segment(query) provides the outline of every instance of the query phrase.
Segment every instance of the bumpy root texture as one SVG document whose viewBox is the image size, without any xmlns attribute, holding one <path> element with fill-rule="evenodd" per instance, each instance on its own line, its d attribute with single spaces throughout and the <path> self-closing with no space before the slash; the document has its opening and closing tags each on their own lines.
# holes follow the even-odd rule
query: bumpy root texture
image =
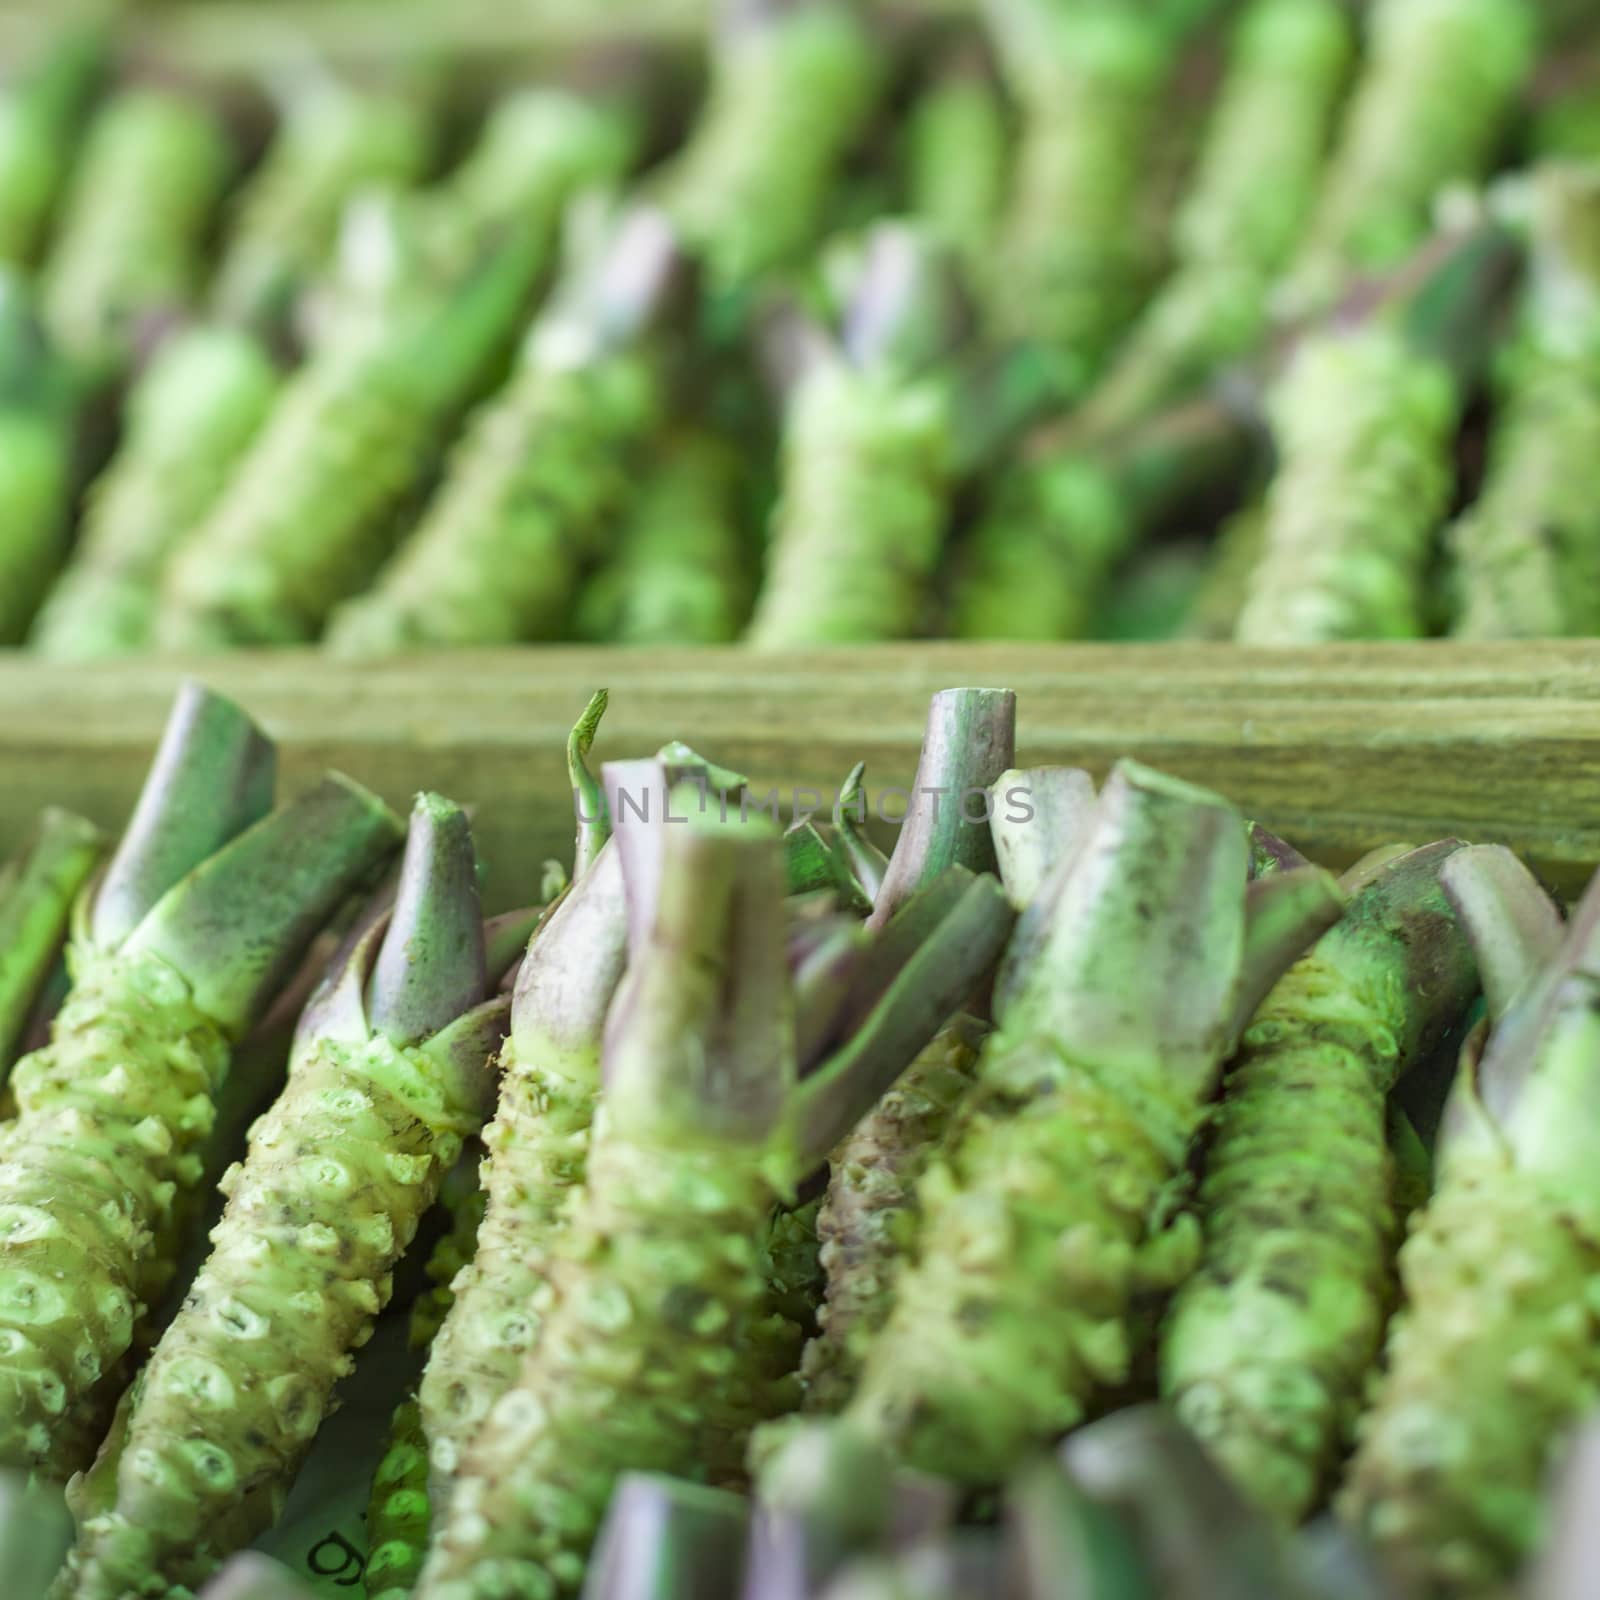
<svg viewBox="0 0 1600 1600">
<path fill-rule="evenodd" d="M 1399 1259 L 1406 1303 L 1391 1327 L 1380 1384 L 1363 1419 L 1339 1509 L 1415 1593 L 1429 1596 L 1497 1594 L 1536 1543 L 1543 1527 L 1545 1478 L 1564 1439 L 1600 1397 L 1594 1303 L 1600 1268 L 1600 1218 L 1593 1200 L 1594 1134 L 1586 1111 L 1600 1045 L 1593 980 L 1600 888 L 1592 884 L 1555 956 L 1515 989 L 1486 1039 L 1481 1028 L 1468 1040 L 1438 1145 L 1439 1176 L 1434 1198 L 1418 1218 Z M 1519 891 L 1509 857 L 1500 854 L 1463 864 L 1492 867 L 1492 892 L 1471 895 L 1449 884 L 1475 943 L 1482 939 L 1489 970 L 1506 969 L 1492 948 L 1525 920 L 1534 927 L 1530 951 L 1549 939 L 1539 917 L 1497 917 L 1495 901 L 1540 892 L 1529 875 Z"/>
<path fill-rule="evenodd" d="M 1078 1423 L 1095 1399 L 1128 1379 L 1140 1294 L 1181 1280 L 1197 1259 L 1197 1229 L 1176 1214 L 1184 1161 L 1236 1022 L 1241 997 L 1263 978 L 1250 969 L 1246 834 L 1241 817 L 1215 796 L 1126 762 L 1108 780 L 1086 838 L 1021 924 L 995 988 L 998 1031 L 988 1042 L 959 1136 L 934 1160 L 917 1191 L 923 1221 L 914 1257 L 896 1278 L 894 1308 L 866 1360 L 847 1418 L 914 1466 L 974 1484 L 994 1484 L 1030 1449 Z M 1280 875 L 1253 887 L 1286 886 L 1269 920 L 1297 925 L 1300 947 L 1337 917 L 1341 901 L 1330 879 L 1315 871 Z M 1276 935 L 1257 958 L 1273 975 L 1299 950 Z"/>
<path fill-rule="evenodd" d="M 392 1270 L 468 1136 L 480 1125 L 493 1097 L 486 1060 L 500 1039 L 507 1003 L 482 1000 L 487 987 L 471 838 L 463 812 L 435 795 L 416 800 L 394 907 L 364 928 L 316 1001 L 317 1028 L 298 1037 L 287 1088 L 252 1130 L 246 1156 L 221 1179 L 228 1205 L 212 1236 L 213 1250 L 128 1396 L 93 1468 L 73 1484 L 80 1531 L 62 1591 L 89 1600 L 192 1589 L 273 1521 L 356 1348 L 365 1342 L 390 1293 Z"/>
<path fill-rule="evenodd" d="M 1386 1099 L 1400 1075 L 1460 1022 L 1478 989 L 1473 954 L 1439 880 L 1442 868 L 1462 846 L 1450 840 L 1390 859 L 1352 895 L 1343 919 L 1281 977 L 1254 1012 L 1227 1075 L 1205 1160 L 1198 1207 L 1204 1231 L 1203 1258 L 1170 1307 L 1161 1342 L 1162 1392 L 1242 1490 L 1288 1524 L 1313 1508 L 1349 1432 L 1364 1380 L 1375 1360 L 1392 1295 L 1391 1260 L 1398 1235 Z"/>
</svg>

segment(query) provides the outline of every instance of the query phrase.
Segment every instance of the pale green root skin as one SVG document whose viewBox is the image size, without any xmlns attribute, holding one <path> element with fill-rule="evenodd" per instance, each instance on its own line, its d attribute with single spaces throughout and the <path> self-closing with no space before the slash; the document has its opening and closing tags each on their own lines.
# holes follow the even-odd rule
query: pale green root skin
<svg viewBox="0 0 1600 1600">
<path fill-rule="evenodd" d="M 992 240 L 994 225 L 1004 200 L 1010 139 L 999 93 L 977 72 L 932 85 L 914 105 L 908 129 L 908 200 L 911 213 L 935 227 L 975 270 L 981 265 Z"/>
<path fill-rule="evenodd" d="M 1268 290 L 1294 248 L 1310 212 L 1353 47 L 1350 19 L 1340 0 L 1259 0 L 1245 13 L 1235 37 L 1232 62 L 1206 132 L 1192 187 L 1174 226 L 1178 268 L 1156 295 L 1085 409 L 1096 428 L 1108 430 L 1130 425 L 1204 378 L 1214 367 L 1251 349 L 1264 331 Z"/>
<path fill-rule="evenodd" d="M 949 1131 L 972 1086 L 977 1051 L 958 1033 L 946 1030 L 924 1049 L 891 1089 L 831 1155 L 828 1185 L 817 1220 L 820 1260 L 826 1274 L 826 1296 L 818 1314 L 819 1332 L 806 1347 L 801 1361 L 807 1411 L 836 1412 L 849 1400 L 865 1353 L 890 1313 L 895 1275 L 915 1234 L 917 1181 Z"/>
<path fill-rule="evenodd" d="M 969 639 L 1059 640 L 1081 638 L 1092 633 L 1112 570 L 1135 536 L 1135 524 L 1118 492 L 1114 476 L 1090 458 L 1068 457 L 1015 465 L 1001 483 L 994 502 L 975 528 L 964 571 L 954 599 L 953 633 Z"/>
<path fill-rule="evenodd" d="M 343 607 L 329 628 L 329 646 L 352 654 L 424 646 L 469 646 L 548 638 L 562 633 L 585 567 L 602 552 L 636 475 L 635 458 L 658 420 L 662 399 L 655 370 L 647 359 L 623 356 L 567 370 L 527 366 L 471 422 L 436 499 L 371 591 Z"/>
<path fill-rule="evenodd" d="M 228 1206 L 212 1235 L 213 1250 L 136 1383 L 127 1422 L 78 1490 L 86 1506 L 67 1572 L 75 1600 L 113 1600 L 184 1592 L 199 1585 L 227 1556 L 272 1523 L 330 1403 L 331 1394 L 389 1298 L 392 1270 L 476 1121 L 471 1106 L 451 1102 L 422 1054 L 375 1040 L 358 1048 L 322 1042 L 296 1062 L 284 1094 L 252 1129 L 246 1158 L 223 1177 Z"/>
<path fill-rule="evenodd" d="M 1479 178 L 1493 156 L 1517 91 L 1532 62 L 1537 8 L 1523 0 L 1377 0 L 1368 23 L 1366 61 L 1343 124 L 1323 192 L 1285 286 L 1286 309 L 1302 314 L 1325 308 L 1345 290 L 1352 275 L 1391 268 L 1429 233 L 1432 205 L 1442 188 Z"/>
<path fill-rule="evenodd" d="M 249 335 L 204 327 L 170 339 L 129 396 L 126 433 L 116 456 L 90 490 L 73 558 L 35 621 L 29 643 L 36 652 L 59 658 L 89 658 L 140 650 L 152 641 L 159 577 L 171 553 L 210 509 L 270 411 L 279 384 L 270 359 Z"/>
<path fill-rule="evenodd" d="M 333 607 L 368 584 L 393 544 L 395 515 L 454 419 L 477 391 L 512 328 L 536 267 L 532 252 L 515 246 L 449 307 L 438 301 L 418 325 L 402 315 L 395 325 L 327 344 L 293 378 L 215 505 L 174 559 L 163 583 L 157 643 L 179 649 L 298 643 L 315 638 Z"/>
<path fill-rule="evenodd" d="M 989 318 L 996 335 L 1040 342 L 1057 355 L 1067 390 L 1082 389 L 1138 310 L 1154 269 L 1153 241 L 1146 234 L 1141 200 L 1162 112 L 1161 88 L 1174 61 L 1174 48 L 1162 23 L 1131 9 L 1096 7 L 1061 14 L 1050 26 L 1050 48 L 1038 51 L 1013 84 L 1023 106 L 1010 190 L 985 278 Z"/>
<path fill-rule="evenodd" d="M 921 1218 L 918 1251 L 896 1277 L 891 1313 L 869 1351 L 845 1418 L 913 1467 L 974 1486 L 998 1484 L 1027 1455 L 1081 1421 L 1091 1404 L 1129 1378 L 1133 1342 L 1142 1323 L 1139 1295 L 1177 1283 L 1198 1258 L 1198 1229 L 1180 1214 L 1163 1221 L 1176 1198 L 1182 1155 L 1202 1111 L 1196 1104 L 1134 1102 L 1096 1072 L 1063 1056 L 1048 1040 L 1023 1035 L 991 1039 L 971 1106 L 952 1145 L 932 1162 L 916 1191 Z"/>
<path fill-rule="evenodd" d="M 937 378 L 909 382 L 882 371 L 857 371 L 834 363 L 812 372 L 794 399 L 784 440 L 781 497 L 766 574 L 748 639 L 759 647 L 784 648 L 890 640 L 912 636 L 926 620 L 932 580 L 944 540 L 951 473 L 952 427 L 948 392 Z"/>
<path fill-rule="evenodd" d="M 1528 349 L 1513 362 L 1503 392 L 1503 409 L 1496 423 L 1487 480 L 1476 504 L 1450 529 L 1449 548 L 1454 560 L 1457 610 L 1451 633 L 1469 639 L 1591 636 L 1600 631 L 1600 363 L 1592 349 L 1581 358 Z"/>
<path fill-rule="evenodd" d="M 562 1227 L 564 1206 L 585 1175 L 598 1074 L 591 1065 L 563 1062 L 556 1052 L 520 1054 L 509 1039 L 502 1054 L 502 1075 L 497 1112 L 482 1134 L 488 1154 L 481 1173 L 487 1204 L 474 1255 L 452 1284 L 454 1301 L 434 1339 L 419 1390 L 421 1416 L 428 1444 L 430 1495 L 437 1506 L 446 1505 L 464 1453 L 498 1399 L 513 1385 L 541 1324 L 537 1295 L 548 1274 L 550 1253 Z"/>
<path fill-rule="evenodd" d="M 762 1241 L 770 1191 L 757 1161 L 735 1150 L 692 1154 L 599 1136 L 591 1158 L 588 1186 L 554 1260 L 542 1333 L 514 1388 L 501 1399 L 469 1454 L 417 1591 L 422 1600 L 539 1600 L 578 1592 L 587 1554 L 617 1479 L 625 1471 L 655 1471 L 701 1479 L 736 1474 L 749 1428 L 797 1403 L 798 1332 L 771 1312 Z"/>
<path fill-rule="evenodd" d="M 0 414 L 0 606 L 0 647 L 20 642 L 66 550 L 70 493 L 70 442 L 63 424 L 48 416 L 11 412 Z"/>
<path fill-rule="evenodd" d="M 1447 508 L 1453 480 L 1452 444 L 1459 403 L 1453 379 L 1443 366 L 1409 350 L 1398 332 L 1378 325 L 1349 335 L 1331 334 L 1306 342 L 1271 397 L 1270 406 L 1280 457 L 1279 469 L 1268 491 L 1263 548 L 1234 635 L 1240 643 L 1281 645 L 1417 637 L 1424 631 L 1422 586 L 1432 537 Z"/>
<path fill-rule="evenodd" d="M 1336 1453 L 1348 1435 L 1364 1379 L 1376 1356 L 1390 1299 L 1395 1222 L 1384 1102 L 1397 1070 L 1407 992 L 1392 962 L 1343 963 L 1315 951 L 1291 968 L 1258 1010 L 1229 1073 L 1199 1196 L 1206 1246 L 1199 1269 L 1178 1292 L 1161 1335 L 1161 1391 L 1232 1478 L 1252 1499 L 1291 1524 L 1313 1508 Z"/>
<path fill-rule="evenodd" d="M 1400 1255 L 1406 1305 L 1391 1325 L 1382 1380 L 1360 1428 L 1358 1445 L 1339 1503 L 1339 1510 L 1427 1600 L 1498 1595 L 1540 1536 L 1544 1479 L 1569 1429 L 1600 1400 L 1600 1346 L 1594 1310 L 1600 1273 L 1600 1235 L 1555 1191 L 1495 1161 L 1455 1162 Z"/>
<path fill-rule="evenodd" d="M 201 272 L 205 233 L 233 169 L 234 157 L 222 127 L 198 104 L 158 90 L 134 89 L 110 100 L 91 125 L 42 280 L 44 320 L 65 351 L 92 363 L 124 358 L 141 317 L 179 310 L 190 302 Z"/>
<path fill-rule="evenodd" d="M 803 9 L 774 27 L 755 27 L 719 54 L 707 103 L 682 153 L 665 168 L 655 196 L 675 222 L 693 252 L 706 263 L 712 293 L 735 294 L 804 249 L 820 230 L 837 171 L 871 108 L 878 71 L 874 42 L 845 7 L 820 6 Z"/>
<path fill-rule="evenodd" d="M 293 294 L 326 267 L 349 199 L 369 186 L 407 186 L 423 174 L 433 143 L 422 111 L 400 99 L 337 90 L 311 95 L 306 104 L 293 106 L 257 174 L 243 192 L 213 287 L 213 301 L 221 316 L 252 322 L 281 319 L 291 310 Z"/>
<path fill-rule="evenodd" d="M 133 1344 L 137 1317 L 165 1288 L 172 1265 L 155 1251 L 179 1190 L 200 1181 L 202 1144 L 215 1116 L 214 1097 L 228 1068 L 229 1048 L 220 1030 L 194 1007 L 181 975 L 158 959 L 76 954 L 75 983 L 54 1025 L 51 1044 L 20 1061 L 11 1077 L 18 1113 L 0 1132 L 0 1463 L 62 1480 L 86 1464 L 83 1433 L 73 1418 L 106 1400 L 101 1382 Z"/>
</svg>

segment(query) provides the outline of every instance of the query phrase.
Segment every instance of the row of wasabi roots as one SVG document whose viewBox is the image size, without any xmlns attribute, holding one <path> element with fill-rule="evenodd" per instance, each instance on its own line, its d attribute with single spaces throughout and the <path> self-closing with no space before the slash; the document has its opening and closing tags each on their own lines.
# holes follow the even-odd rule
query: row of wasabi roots
<svg viewBox="0 0 1600 1600">
<path fill-rule="evenodd" d="M 0 299 L 0 640 L 62 657 L 322 643 L 346 654 L 560 639 L 801 647 L 944 634 L 975 638 L 1206 637 L 1269 644 L 1453 634 L 1479 639 L 1600 633 L 1600 42 L 1592 6 L 1549 0 L 992 0 L 962 28 L 883 24 L 845 5 L 737 1 L 711 34 L 701 93 L 644 47 L 509 89 L 465 122 L 449 115 L 449 70 L 339 78 L 307 59 L 271 82 L 280 114 L 247 156 L 241 93 L 110 71 L 101 43 L 75 35 L 13 80 L 0 103 L 0 258 L 13 264 Z"/>
<path fill-rule="evenodd" d="M 911 808 L 887 857 L 861 831 L 866 778 L 852 772 L 832 816 L 779 825 L 748 805 L 744 780 L 674 741 L 652 757 L 588 765 L 604 694 L 588 706 L 568 745 L 578 818 L 571 870 L 550 869 L 540 908 L 483 922 L 468 815 L 440 795 L 418 796 L 409 823 L 337 775 L 273 809 L 273 748 L 241 709 L 193 684 L 183 690 L 126 833 L 104 864 L 90 827 L 54 814 L 0 900 L 0 1013 L 12 1066 L 0 1139 L 0 1568 L 7 1600 L 287 1599 L 302 1579 L 248 1548 L 268 1530 L 381 1313 L 407 1309 L 415 1367 L 381 1442 L 366 1521 L 365 1592 L 385 1600 L 677 1600 L 1068 1595 L 1103 1600 L 1593 1600 L 1597 1565 L 1600 1201 L 1596 1199 L 1600 887 L 1568 913 L 1506 847 L 1451 840 L 1379 848 L 1337 880 L 1208 790 L 1124 760 L 1098 788 L 1081 769 L 1016 767 L 1014 695 L 952 688 L 932 699 Z"/>
</svg>

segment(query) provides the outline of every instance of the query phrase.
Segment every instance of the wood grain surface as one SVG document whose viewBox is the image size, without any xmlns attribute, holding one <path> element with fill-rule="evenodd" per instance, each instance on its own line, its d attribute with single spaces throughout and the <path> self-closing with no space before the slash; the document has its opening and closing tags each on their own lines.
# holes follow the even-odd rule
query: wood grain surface
<svg viewBox="0 0 1600 1600">
<path fill-rule="evenodd" d="M 1220 646 L 895 646 L 845 652 L 768 655 L 738 650 L 630 651 L 551 648 L 345 665 L 308 652 L 66 667 L 0 655 L 0 849 L 12 848 L 45 802 L 68 805 L 115 829 L 133 799 L 176 683 L 189 671 L 245 703 L 280 742 L 286 792 L 335 765 L 402 805 L 418 787 L 437 788 L 473 805 L 496 907 L 529 896 L 544 858 L 569 856 L 572 812 L 562 753 L 569 726 L 596 687 L 612 691 L 596 754 L 601 759 L 647 754 L 674 737 L 749 775 L 757 789 L 834 788 L 857 759 L 866 760 L 871 793 L 910 782 L 929 693 L 956 684 L 1009 686 L 1019 693 L 1019 758 L 1026 763 L 1081 763 L 1099 774 L 1125 753 L 1216 788 L 1315 856 L 1335 865 L 1382 841 L 1455 835 L 1514 844 L 1569 892 L 1600 862 L 1600 644 L 1576 642 L 1472 647 L 1426 644 L 1263 651 Z"/>
</svg>

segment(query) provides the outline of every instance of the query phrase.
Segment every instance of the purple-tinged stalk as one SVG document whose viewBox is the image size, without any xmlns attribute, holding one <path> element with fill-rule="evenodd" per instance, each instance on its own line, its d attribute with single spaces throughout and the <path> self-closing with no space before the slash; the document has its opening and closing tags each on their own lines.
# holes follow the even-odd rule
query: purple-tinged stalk
<svg viewBox="0 0 1600 1600">
<path fill-rule="evenodd" d="M 1600 1390 L 1600 1352 L 1591 1285 L 1600 1269 L 1600 1218 L 1594 1201 L 1595 1121 L 1592 1109 L 1600 1040 L 1594 973 L 1600 923 L 1600 879 L 1592 884 L 1561 937 L 1558 914 L 1530 875 L 1500 846 L 1462 851 L 1444 880 L 1478 949 L 1490 1022 L 1468 1040 L 1436 1147 L 1437 1185 L 1399 1257 L 1405 1304 L 1392 1323 L 1379 1379 L 1337 1507 L 1412 1593 L 1426 1597 L 1497 1595 L 1538 1543 L 1546 1521 L 1545 1480 L 1568 1434 L 1591 1413 Z"/>
<path fill-rule="evenodd" d="M 279 389 L 279 377 L 268 355 L 251 335 L 223 328 L 193 327 L 169 336 L 134 382 L 125 403 L 122 439 L 109 465 L 89 489 L 85 512 L 66 568 L 35 619 L 27 641 L 34 652 L 58 659 L 81 659 L 135 652 L 151 645 L 161 576 L 171 556 L 203 521 L 268 416 Z"/>
<path fill-rule="evenodd" d="M 236 706 L 191 684 L 182 691 L 134 814 L 92 897 L 81 903 L 68 960 L 74 983 L 44 1047 L 20 1061 L 11 1076 L 18 1114 L 0 1130 L 0 1214 L 8 1220 L 0 1241 L 0 1461 L 62 1479 L 79 1466 L 96 1439 L 141 1310 L 159 1297 L 173 1268 L 168 1226 L 179 1193 L 201 1180 L 204 1147 L 235 1046 L 265 1011 L 319 928 L 394 846 L 400 827 L 385 805 L 348 780 L 333 775 L 272 815 L 273 747 Z"/>
<path fill-rule="evenodd" d="M 1172 228 L 1176 265 L 1074 420 L 1077 426 L 1101 438 L 1132 426 L 1203 381 L 1215 368 L 1252 350 L 1265 331 L 1269 287 L 1287 263 L 1315 201 L 1329 133 L 1354 53 L 1353 22 L 1344 0 L 1253 0 L 1233 28 L 1228 69 L 1207 128 L 1191 187 Z"/>
<path fill-rule="evenodd" d="M 1200 1444 L 1165 1408 L 1149 1405 L 1130 1408 L 1086 1426 L 1062 1445 L 1059 1458 L 1078 1489 L 1121 1520 L 1137 1548 L 1150 1594 L 1173 1600 L 1311 1600 L 1292 1580 L 1289 1542 L 1266 1514 L 1222 1476 Z"/>
<path fill-rule="evenodd" d="M 1391 268 L 1425 240 L 1431 225 L 1433 204 L 1443 188 L 1480 179 L 1494 155 L 1516 95 L 1533 64 L 1538 7 L 1523 0 L 1376 0 L 1367 19 L 1365 60 L 1342 123 L 1318 204 L 1281 292 L 1282 309 L 1293 315 L 1315 314 L 1330 307 L 1357 277 Z"/>
<path fill-rule="evenodd" d="M 1600 632 L 1600 165 L 1547 166 L 1527 176 L 1529 266 L 1518 327 L 1499 356 L 1498 404 L 1492 425 L 1486 481 L 1476 501 L 1446 534 L 1454 569 L 1455 608 L 1452 635 L 1472 639 L 1587 636 Z"/>
<path fill-rule="evenodd" d="M 687 824 L 663 829 L 650 928 L 606 1033 L 606 1095 L 583 1188 L 549 1268 L 541 1337 L 473 1444 L 417 1592 L 425 1600 L 521 1600 L 576 1591 L 598 1521 L 622 1470 L 651 1470 L 703 1477 L 735 1469 L 750 1428 L 796 1402 L 795 1341 L 775 1325 L 761 1247 L 772 1205 L 821 1160 L 972 989 L 1002 945 L 1010 916 L 994 883 L 952 868 L 953 905 L 943 917 L 924 913 L 925 896 L 948 901 L 942 882 L 909 903 L 869 946 L 868 965 L 875 990 L 845 1010 L 827 1061 L 799 1080 L 793 991 L 787 971 L 781 840 L 766 822 L 696 813 L 683 793 Z M 896 925 L 901 922 L 927 936 L 908 941 Z"/>
<path fill-rule="evenodd" d="M 602 1525 L 582 1593 L 582 1600 L 737 1600 L 749 1521 L 749 1503 L 737 1494 L 657 1474 L 628 1473 L 619 1480 Z"/>
<path fill-rule="evenodd" d="M 252 1129 L 246 1153 L 221 1179 L 228 1206 L 212 1234 L 212 1251 L 128 1394 L 93 1466 L 71 1488 L 79 1534 L 58 1591 L 79 1600 L 190 1592 L 274 1521 L 341 1379 L 389 1298 L 394 1266 L 493 1098 L 492 1060 L 509 1009 L 488 973 L 472 841 L 464 811 L 434 794 L 415 801 L 394 907 L 361 931 L 301 1016 L 286 1087 Z"/>
<path fill-rule="evenodd" d="M 828 1185 L 816 1224 L 827 1289 L 818 1314 L 819 1332 L 805 1347 L 802 1364 L 807 1411 L 835 1412 L 849 1399 L 862 1352 L 889 1314 L 893 1276 L 915 1227 L 914 1189 L 920 1174 L 952 1124 L 968 1090 L 983 1028 L 975 1018 L 962 1015 L 939 1033 L 830 1155 Z M 975 872 L 995 871 L 995 845 L 987 819 L 991 787 L 1014 760 L 1016 699 L 1012 691 L 970 688 L 944 690 L 932 698 L 909 809 L 874 900 L 868 926 L 880 927 L 954 864 Z M 982 803 L 977 817 L 971 813 L 974 797 Z"/>
<path fill-rule="evenodd" d="M 60 348 L 94 374 L 116 372 L 131 360 L 142 337 L 192 304 L 200 284 L 206 235 L 238 160 L 226 128 L 203 101 L 153 87 L 124 87 L 98 110 L 88 129 L 63 206 L 63 214 L 41 276 L 45 321 Z"/>
<path fill-rule="evenodd" d="M 102 858 L 104 841 L 100 831 L 82 817 L 51 807 L 42 814 L 36 833 L 23 853 L 0 869 L 0 1082 L 8 1070 L 41 991 L 57 963 L 78 894 Z"/>
<path fill-rule="evenodd" d="M 435 497 L 370 589 L 342 604 L 329 623 L 328 646 L 345 654 L 381 653 L 418 647 L 473 646 L 553 637 L 565 632 L 583 574 L 608 546 L 637 477 L 638 460 L 666 407 L 664 364 L 652 337 L 681 280 L 682 257 L 673 231 L 660 213 L 637 207 L 614 216 L 601 212 L 592 238 L 580 239 L 565 279 L 527 334 L 516 371 L 468 423 Z"/>
<path fill-rule="evenodd" d="M 1393 857 L 1351 885 L 1345 916 L 1277 982 L 1258 1008 L 1229 1067 L 1206 1151 L 1197 1208 L 1204 1234 L 1203 1257 L 1168 1309 L 1161 1337 L 1161 1391 L 1242 1491 L 1289 1526 L 1313 1509 L 1348 1439 L 1393 1297 L 1392 1257 L 1399 1240 L 1387 1102 L 1396 1081 L 1458 1025 L 1478 992 L 1477 963 L 1439 876 L 1463 846 L 1446 841 Z"/>
<path fill-rule="evenodd" d="M 911 636 L 925 623 L 935 569 L 944 543 L 953 468 L 952 394 L 941 358 L 959 334 L 947 253 L 926 230 L 905 222 L 880 222 L 868 233 L 841 340 L 821 340 L 788 400 L 781 453 L 781 488 L 767 566 L 747 640 L 764 649 L 868 642 Z"/>
<path fill-rule="evenodd" d="M 1226 1058 L 1264 991 L 1343 907 L 1336 884 L 1314 868 L 1249 881 L 1244 819 L 1218 796 L 1125 760 L 1114 769 L 1080 841 L 1068 845 L 1021 919 L 995 986 L 996 1031 L 987 1042 L 959 1129 L 924 1174 L 916 1194 L 922 1221 L 912 1258 L 896 1277 L 893 1311 L 869 1351 L 845 1420 L 915 1467 L 979 1486 L 999 1482 L 1025 1453 L 1079 1423 L 1097 1401 L 1126 1382 L 1144 1332 L 1141 1297 L 1179 1283 L 1199 1259 L 1199 1228 L 1179 1207 L 1187 1158 Z"/>
</svg>

